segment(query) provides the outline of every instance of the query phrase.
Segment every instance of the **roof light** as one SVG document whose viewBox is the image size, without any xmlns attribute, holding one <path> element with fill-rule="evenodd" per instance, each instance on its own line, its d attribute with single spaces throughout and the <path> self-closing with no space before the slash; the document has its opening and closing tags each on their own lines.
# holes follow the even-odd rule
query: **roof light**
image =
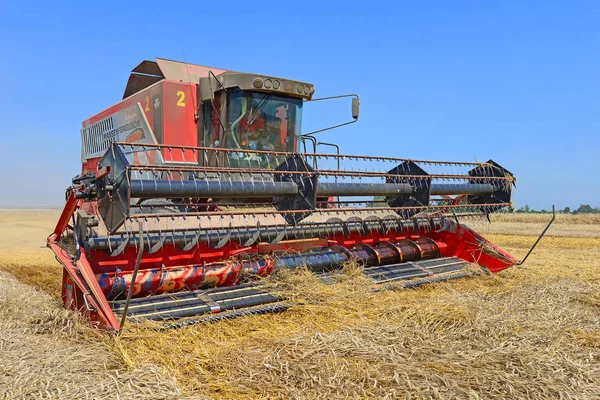
<svg viewBox="0 0 600 400">
<path fill-rule="evenodd" d="M 258 78 L 255 78 L 253 82 L 253 86 L 258 89 L 262 88 L 263 87 L 263 83 L 262 79 Z"/>
</svg>

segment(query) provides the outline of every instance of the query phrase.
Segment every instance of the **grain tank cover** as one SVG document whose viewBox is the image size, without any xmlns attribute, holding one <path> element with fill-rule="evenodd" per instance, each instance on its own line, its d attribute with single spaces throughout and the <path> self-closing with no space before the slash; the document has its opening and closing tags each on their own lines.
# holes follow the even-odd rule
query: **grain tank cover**
<svg viewBox="0 0 600 400">
<path fill-rule="evenodd" d="M 209 76 L 209 70 L 217 76 L 227 71 L 223 69 L 158 58 L 155 61 L 144 60 L 131 71 L 123 97 L 126 98 L 164 79 L 172 81 L 198 83 L 200 78 Z"/>
</svg>

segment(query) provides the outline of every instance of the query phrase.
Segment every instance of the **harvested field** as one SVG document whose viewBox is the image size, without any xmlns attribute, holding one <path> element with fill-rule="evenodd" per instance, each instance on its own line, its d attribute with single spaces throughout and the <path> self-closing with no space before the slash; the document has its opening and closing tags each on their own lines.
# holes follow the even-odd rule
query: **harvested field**
<svg viewBox="0 0 600 400">
<path fill-rule="evenodd" d="M 0 210 L 0 321 L 0 399 L 29 398 L 209 398 L 486 398 L 572 398 L 587 399 L 600 397 L 600 222 L 595 215 L 558 215 L 556 223 L 526 264 L 495 276 L 487 275 L 410 290 L 370 293 L 354 267 L 347 268 L 339 285 L 322 286 L 306 271 L 283 275 L 269 282 L 275 290 L 287 291 L 296 300 L 306 304 L 282 314 L 258 316 L 158 333 L 147 326 L 130 326 L 119 339 L 89 330 L 73 313 L 62 310 L 58 301 L 61 270 L 47 249 L 41 248 L 60 212 L 52 210 L 36 211 Z M 515 255 L 523 256 L 550 216 L 517 214 L 494 217 L 493 225 L 466 222 Z"/>
</svg>

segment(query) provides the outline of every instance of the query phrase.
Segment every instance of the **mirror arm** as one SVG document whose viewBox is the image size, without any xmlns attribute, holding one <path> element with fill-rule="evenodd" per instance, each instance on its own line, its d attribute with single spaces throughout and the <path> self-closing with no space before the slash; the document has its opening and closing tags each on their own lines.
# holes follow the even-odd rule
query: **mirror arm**
<svg viewBox="0 0 600 400">
<path fill-rule="evenodd" d="M 358 99 L 359 98 L 357 94 L 347 94 L 345 95 L 333 96 L 318 98 L 313 99 L 309 100 L 305 100 L 304 102 L 311 102 L 325 100 L 335 99 L 339 98 L 354 97 Z"/>
<path fill-rule="evenodd" d="M 351 121 L 337 125 L 322 129 L 310 132 L 311 133 L 303 134 L 302 137 L 309 135 L 311 135 L 325 131 L 341 127 L 347 125 L 357 122 L 357 120 L 352 120 L 354 121 Z"/>
<path fill-rule="evenodd" d="M 348 122 L 322 129 L 313 131 L 300 136 L 304 137 L 325 131 L 335 129 L 347 125 L 354 123 L 358 121 L 358 110 L 353 120 Z M 345 94 L 347 95 L 332 96 L 313 99 L 304 101 L 309 102 L 326 100 L 342 98 L 353 97 L 353 107 L 355 101 L 358 106 L 359 98 L 357 94 Z M 354 114 L 354 107 L 353 112 Z M 316 143 L 315 146 L 316 148 Z"/>
</svg>

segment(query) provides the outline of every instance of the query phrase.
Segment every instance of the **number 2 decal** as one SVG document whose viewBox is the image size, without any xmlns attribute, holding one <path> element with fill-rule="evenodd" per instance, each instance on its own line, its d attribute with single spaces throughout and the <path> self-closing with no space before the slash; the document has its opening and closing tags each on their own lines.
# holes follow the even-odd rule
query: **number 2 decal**
<svg viewBox="0 0 600 400">
<path fill-rule="evenodd" d="M 149 112 L 150 111 L 149 102 L 150 101 L 149 96 L 146 96 L 145 101 L 145 106 L 144 110 L 145 112 Z"/>
<path fill-rule="evenodd" d="M 185 101 L 184 103 L 185 97 L 185 93 L 182 91 L 178 91 L 176 94 L 179 98 L 176 104 L 176 105 L 181 107 L 185 107 Z"/>
</svg>

